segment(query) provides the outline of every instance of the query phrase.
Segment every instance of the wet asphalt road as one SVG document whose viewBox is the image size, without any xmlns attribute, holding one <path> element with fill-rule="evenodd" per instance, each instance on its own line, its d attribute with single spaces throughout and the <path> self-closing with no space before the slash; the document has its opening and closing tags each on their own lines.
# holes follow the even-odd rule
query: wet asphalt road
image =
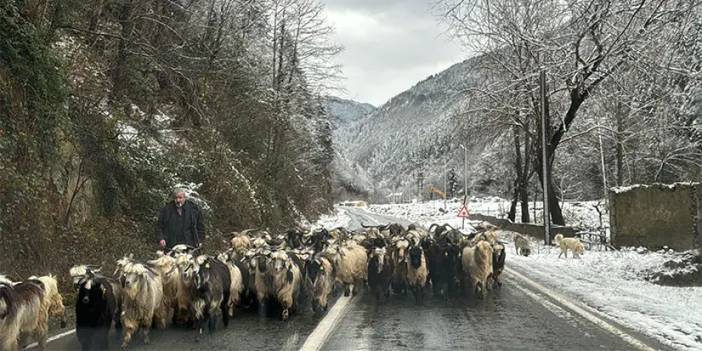
<svg viewBox="0 0 702 351">
<path fill-rule="evenodd" d="M 347 229 L 354 230 L 362 228 L 362 225 L 384 225 L 390 223 L 399 223 L 406 227 L 413 222 L 409 221 L 409 220 L 374 214 L 371 213 L 362 208 L 346 207 L 344 210 L 351 220 L 347 225 Z"/>
<path fill-rule="evenodd" d="M 322 350 L 628 350 L 632 348 L 624 341 L 584 320 L 555 309 L 554 312 L 537 303 L 512 285 L 516 283 L 506 275 L 503 287 L 490 293 L 485 301 L 463 298 L 449 299 L 448 303 L 436 298 L 426 298 L 424 306 L 416 306 L 411 295 L 395 296 L 385 303 L 378 304 L 367 294 L 350 308 L 343 320 Z"/>
<path fill-rule="evenodd" d="M 492 291 L 484 301 L 462 297 L 451 298 L 448 302 L 434 297 L 428 292 L 423 306 L 416 306 L 410 293 L 406 296 L 394 295 L 384 303 L 376 303 L 369 294 L 362 294 L 352 301 L 341 320 L 322 346 L 322 350 L 578 350 L 632 350 L 631 346 L 621 339 L 551 301 L 539 303 L 523 291 L 517 279 L 505 273 L 502 288 Z M 130 350 L 298 350 L 323 317 L 306 310 L 293 315 L 287 323 L 276 317 L 262 317 L 250 309 L 239 313 L 227 329 L 218 329 L 214 335 L 205 335 L 200 342 L 195 342 L 195 332 L 191 330 L 173 329 L 152 332 L 152 345 L 143 345 L 140 337 L 135 337 Z M 391 217 L 377 216 L 356 208 L 347 208 L 347 213 L 351 218 L 349 229 L 359 228 L 361 224 L 373 225 L 399 221 Z M 79 350 L 79 345 L 74 334 L 48 344 L 48 350 Z M 120 341 L 115 338 L 111 340 L 111 349 L 118 350 Z M 399 220 L 404 226 L 411 222 Z"/>
<path fill-rule="evenodd" d="M 141 335 L 135 335 L 130 346 L 130 350 L 249 350 L 298 350 L 323 316 L 315 316 L 311 311 L 295 314 L 287 323 L 273 316 L 259 316 L 256 311 L 246 310 L 239 313 L 231 322 L 227 329 L 222 328 L 221 319 L 218 323 L 218 330 L 212 335 L 204 334 L 200 342 L 195 342 L 196 332 L 185 328 L 171 328 L 164 330 L 156 330 L 152 332 L 150 345 L 143 344 Z M 48 344 L 47 350 L 79 350 L 80 346 L 75 335 L 71 335 Z M 122 340 L 117 340 L 116 336 L 110 340 L 110 350 L 118 350 Z"/>
</svg>

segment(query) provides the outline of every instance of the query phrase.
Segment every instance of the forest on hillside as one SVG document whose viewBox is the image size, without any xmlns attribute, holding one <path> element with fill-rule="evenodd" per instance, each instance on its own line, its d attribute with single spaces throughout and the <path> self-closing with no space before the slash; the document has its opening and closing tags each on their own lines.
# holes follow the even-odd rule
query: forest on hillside
<svg viewBox="0 0 702 351">
<path fill-rule="evenodd" d="M 542 107 L 549 119 L 546 153 L 551 175 L 548 186 L 551 217 L 555 223 L 565 224 L 559 204 L 563 199 L 602 199 L 608 187 L 657 182 L 665 183 L 702 181 L 702 7 L 698 1 L 613 1 L 607 0 L 583 1 L 441 0 L 440 11 L 456 36 L 480 58 L 481 83 L 465 91 L 462 108 L 457 111 L 456 125 L 491 147 L 476 167 L 479 186 L 497 185 L 513 203 L 508 217 L 529 222 L 530 189 L 540 190 L 543 169 L 540 127 Z M 546 98 L 543 104 L 539 92 L 539 79 L 541 70 L 546 74 Z"/>
<path fill-rule="evenodd" d="M 251 227 L 288 226 L 317 216 L 332 207 L 330 165 L 333 159 L 330 122 L 320 92 L 334 85 L 340 69 L 330 61 L 341 49 L 328 39 L 332 29 L 324 20 L 321 6 L 317 0 L 90 0 L 11 0 L 0 2 L 0 194 L 0 240 L 5 248 L 0 263 L 4 272 L 21 275 L 32 261 L 33 273 L 65 261 L 64 257 L 82 257 L 84 262 L 111 262 L 118 254 L 151 252 L 156 248 L 155 223 L 159 208 L 168 200 L 175 185 L 185 187 L 205 213 L 209 236 L 205 245 L 221 245 L 221 238 L 229 231 Z"/>
</svg>

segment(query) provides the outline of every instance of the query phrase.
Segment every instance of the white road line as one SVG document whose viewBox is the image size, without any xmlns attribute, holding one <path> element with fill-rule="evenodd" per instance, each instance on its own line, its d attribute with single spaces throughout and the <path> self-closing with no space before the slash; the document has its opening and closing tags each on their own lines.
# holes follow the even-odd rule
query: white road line
<svg viewBox="0 0 702 351">
<path fill-rule="evenodd" d="M 577 305 L 569 301 L 563 296 L 550 290 L 508 267 L 505 267 L 505 271 L 528 285 L 535 290 L 551 298 L 567 308 L 600 327 L 619 337 L 638 350 L 656 350 L 630 335 L 613 325 L 603 319 L 605 316 L 600 312 L 591 307 L 581 304 Z M 542 297 L 532 293 L 528 295 L 541 304 L 545 302 Z"/>
<path fill-rule="evenodd" d="M 340 321 L 351 303 L 354 301 L 356 297 L 347 297 L 341 296 L 336 302 L 327 314 L 308 337 L 300 349 L 302 351 L 319 351 L 330 334 L 336 327 Z"/>
<path fill-rule="evenodd" d="M 47 343 L 73 334 L 76 332 L 76 329 L 71 329 L 71 330 L 64 332 L 54 336 L 50 337 L 47 339 Z M 38 347 L 38 342 L 37 344 L 36 342 L 29 345 L 24 348 L 26 350 Z"/>
</svg>

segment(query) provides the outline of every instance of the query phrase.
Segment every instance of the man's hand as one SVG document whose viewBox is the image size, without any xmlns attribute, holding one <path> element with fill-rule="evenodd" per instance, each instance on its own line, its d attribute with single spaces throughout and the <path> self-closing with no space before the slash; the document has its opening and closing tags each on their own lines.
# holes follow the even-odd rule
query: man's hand
<svg viewBox="0 0 702 351">
<path fill-rule="evenodd" d="M 161 247 L 165 247 L 166 245 L 166 241 L 162 239 L 162 240 L 159 241 L 160 248 Z"/>
</svg>

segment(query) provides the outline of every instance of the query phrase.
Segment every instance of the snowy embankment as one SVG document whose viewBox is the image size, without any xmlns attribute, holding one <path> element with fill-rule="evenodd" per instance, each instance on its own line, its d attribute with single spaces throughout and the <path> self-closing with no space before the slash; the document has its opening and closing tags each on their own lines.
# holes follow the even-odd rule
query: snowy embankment
<svg viewBox="0 0 702 351">
<path fill-rule="evenodd" d="M 664 263 L 682 258 L 680 254 L 669 251 L 650 252 L 646 250 L 625 249 L 621 251 L 587 251 L 581 259 L 557 258 L 560 250 L 554 247 L 546 247 L 532 239 L 533 254 L 528 257 L 516 256 L 511 232 L 500 232 L 501 240 L 508 242 L 507 266 L 566 296 L 595 308 L 615 321 L 677 349 L 692 350 L 702 350 L 702 287 L 671 287 L 656 285 L 646 279 L 654 272 L 665 271 Z M 448 223 L 457 228 L 462 220 L 456 217 L 461 203 L 448 203 L 448 212 L 442 213 L 443 201 L 418 204 L 374 205 L 369 207 L 369 211 L 389 216 L 404 217 L 428 227 L 432 223 Z M 475 212 L 481 212 L 480 208 L 497 208 L 500 202 L 471 203 L 471 209 Z"/>
</svg>

